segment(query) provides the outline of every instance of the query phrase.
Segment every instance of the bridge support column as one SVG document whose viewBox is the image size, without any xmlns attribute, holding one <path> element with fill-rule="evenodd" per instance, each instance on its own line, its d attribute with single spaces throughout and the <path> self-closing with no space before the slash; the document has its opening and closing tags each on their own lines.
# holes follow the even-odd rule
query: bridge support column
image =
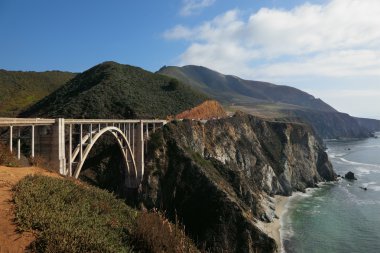
<svg viewBox="0 0 380 253">
<path fill-rule="evenodd" d="M 51 139 L 51 152 L 50 159 L 52 166 L 58 170 L 59 170 L 59 173 L 63 175 L 67 175 L 66 166 L 65 144 L 65 125 L 63 117 L 58 119 L 56 119 L 54 126 L 53 124 Z"/>
<path fill-rule="evenodd" d="M 133 128 L 132 130 L 133 136 L 134 141 L 133 146 L 135 146 L 134 151 L 134 157 L 136 165 L 137 173 L 136 177 L 131 177 L 130 184 L 129 188 L 137 188 L 139 185 L 142 179 L 142 177 L 144 173 L 144 125 L 142 121 L 141 120 L 138 124 L 137 122 L 137 128 Z"/>
<path fill-rule="evenodd" d="M 17 159 L 20 160 L 21 158 L 21 132 L 20 127 L 18 127 L 17 142 Z"/>
<path fill-rule="evenodd" d="M 35 127 L 36 126 L 32 125 L 31 136 L 32 134 L 31 147 L 31 157 L 34 158 L 35 154 Z"/>
<path fill-rule="evenodd" d="M 13 126 L 10 126 L 10 138 L 9 142 L 10 148 L 10 152 L 13 153 Z"/>
</svg>

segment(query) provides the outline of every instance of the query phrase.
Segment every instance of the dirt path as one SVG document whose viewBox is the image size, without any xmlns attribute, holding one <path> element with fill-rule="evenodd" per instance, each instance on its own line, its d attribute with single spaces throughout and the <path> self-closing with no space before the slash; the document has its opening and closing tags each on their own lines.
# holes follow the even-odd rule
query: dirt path
<svg viewBox="0 0 380 253">
<path fill-rule="evenodd" d="M 21 179 L 27 175 L 32 174 L 40 174 L 57 177 L 58 175 L 55 173 L 49 172 L 41 168 L 33 167 L 13 168 L 0 166 L 0 253 L 9 253 L 28 252 L 26 249 L 29 244 L 33 241 L 35 237 L 30 233 L 23 233 L 21 234 L 16 232 L 16 227 L 13 222 L 14 216 L 12 203 L 10 202 L 12 198 L 12 186 L 14 185 Z"/>
</svg>

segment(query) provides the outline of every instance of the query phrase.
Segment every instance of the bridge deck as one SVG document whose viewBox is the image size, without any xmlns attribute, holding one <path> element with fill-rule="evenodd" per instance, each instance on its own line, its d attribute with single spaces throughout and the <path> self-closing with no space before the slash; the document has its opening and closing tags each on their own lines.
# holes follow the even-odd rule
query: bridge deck
<svg viewBox="0 0 380 253">
<path fill-rule="evenodd" d="M 157 123 L 166 124 L 167 120 L 147 119 L 130 119 L 126 120 L 118 119 L 64 119 L 64 124 L 112 124 L 135 123 Z M 33 118 L 0 118 L 0 126 L 20 126 L 43 125 L 53 125 L 56 121 L 56 119 Z"/>
</svg>

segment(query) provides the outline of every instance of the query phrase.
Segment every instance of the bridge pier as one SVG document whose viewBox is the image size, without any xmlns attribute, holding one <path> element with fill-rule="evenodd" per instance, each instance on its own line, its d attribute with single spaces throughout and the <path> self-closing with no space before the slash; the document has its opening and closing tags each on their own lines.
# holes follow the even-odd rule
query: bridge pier
<svg viewBox="0 0 380 253">
<path fill-rule="evenodd" d="M 10 152 L 13 153 L 13 127 L 11 124 L 10 129 L 10 138 L 9 142 L 10 148 Z"/>
<path fill-rule="evenodd" d="M 56 119 L 54 124 L 52 127 L 51 143 L 51 147 L 50 149 L 51 151 L 50 156 L 51 166 L 52 166 L 59 171 L 59 173 L 63 175 L 67 175 L 66 170 L 66 163 L 65 142 L 65 123 L 63 118 L 58 118 L 60 119 Z"/>
<path fill-rule="evenodd" d="M 133 143 L 133 151 L 135 162 L 137 174 L 134 178 L 130 178 L 129 183 L 129 188 L 137 188 L 141 181 L 144 173 L 144 129 L 143 122 L 141 121 L 137 123 L 137 127 L 132 129 Z"/>
</svg>

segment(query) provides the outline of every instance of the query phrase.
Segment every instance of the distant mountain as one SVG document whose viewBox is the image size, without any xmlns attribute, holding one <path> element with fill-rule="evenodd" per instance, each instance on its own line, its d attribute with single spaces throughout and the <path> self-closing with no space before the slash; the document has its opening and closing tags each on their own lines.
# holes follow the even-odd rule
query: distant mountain
<svg viewBox="0 0 380 253">
<path fill-rule="evenodd" d="M 50 95 L 45 98 L 22 113 L 21 116 L 90 118 L 165 118 L 169 115 L 175 115 L 181 112 L 189 109 L 199 104 L 208 99 L 206 95 L 189 87 L 172 78 L 158 74 L 151 73 L 140 68 L 111 62 L 104 62 L 80 74 Z"/>
<path fill-rule="evenodd" d="M 235 76 L 221 74 L 217 72 L 204 67 L 189 65 L 182 67 L 164 67 L 159 70 L 158 73 L 173 77 L 174 77 L 199 89 L 216 99 L 224 103 L 241 104 L 270 103 L 280 103 L 282 107 L 288 107 L 292 108 L 298 106 L 315 110 L 328 111 L 337 111 L 321 100 L 314 97 L 307 93 L 292 87 L 272 84 L 264 82 L 245 80 Z"/>
<path fill-rule="evenodd" d="M 51 93 L 71 79 L 77 74 L 74 73 L 57 71 L 37 72 L 30 72 L 14 71 L 0 70 L 0 117 L 15 117 L 23 110 Z"/>
<path fill-rule="evenodd" d="M 223 104 L 228 108 L 232 110 L 241 110 L 260 117 L 278 121 L 294 122 L 300 122 L 312 125 L 317 134 L 323 138 L 348 138 L 369 137 L 373 131 L 380 130 L 380 121 L 372 120 L 360 120 L 347 114 L 338 112 L 331 106 L 307 93 L 292 87 L 263 82 L 245 80 L 235 76 L 227 75 L 222 74 L 204 67 L 190 65 L 182 67 L 164 67 L 159 70 L 158 73 L 176 78 L 202 91 Z"/>
</svg>

